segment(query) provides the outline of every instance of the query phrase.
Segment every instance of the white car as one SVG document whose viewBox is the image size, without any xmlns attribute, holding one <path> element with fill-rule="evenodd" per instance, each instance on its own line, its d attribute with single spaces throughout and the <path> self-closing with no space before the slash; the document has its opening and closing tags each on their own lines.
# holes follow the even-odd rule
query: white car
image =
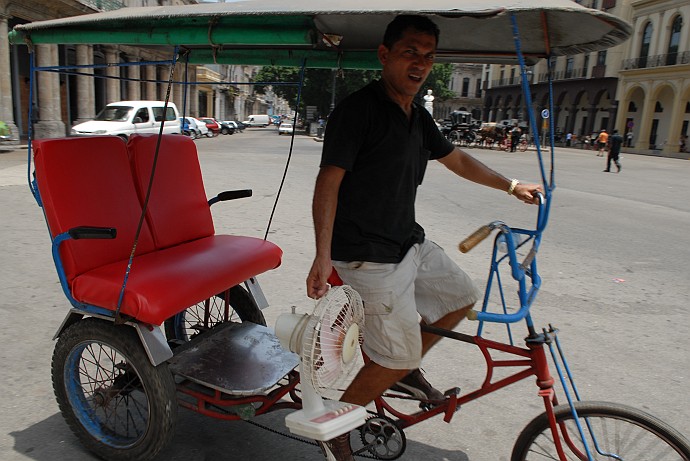
<svg viewBox="0 0 690 461">
<path fill-rule="evenodd" d="M 294 130 L 293 122 L 289 122 L 285 121 L 287 122 L 283 122 L 279 125 L 278 132 L 279 135 L 286 134 L 292 134 Z"/>
<path fill-rule="evenodd" d="M 115 135 L 127 140 L 128 136 L 135 133 L 158 133 L 164 121 L 164 133 L 171 134 L 180 134 L 181 128 L 178 118 L 178 111 L 174 103 L 169 102 L 166 109 L 165 101 L 121 101 L 108 104 L 94 119 L 74 126 L 71 131 L 72 136 Z"/>
<path fill-rule="evenodd" d="M 183 121 L 181 117 L 181 124 L 183 128 L 183 133 L 189 135 L 194 139 L 203 136 L 208 136 L 209 130 L 205 123 L 193 117 L 185 117 Z"/>
</svg>

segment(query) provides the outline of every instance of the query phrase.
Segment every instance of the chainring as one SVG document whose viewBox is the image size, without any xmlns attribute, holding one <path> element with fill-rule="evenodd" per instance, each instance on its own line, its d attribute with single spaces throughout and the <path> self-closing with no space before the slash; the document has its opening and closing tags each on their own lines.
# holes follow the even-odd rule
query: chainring
<svg viewBox="0 0 690 461">
<path fill-rule="evenodd" d="M 393 419 L 384 416 L 376 415 L 369 418 L 365 421 L 364 425 L 359 428 L 361 440 L 364 445 L 364 449 L 370 452 L 376 459 L 391 460 L 399 458 L 404 452 L 406 448 L 406 438 L 403 430 L 398 427 Z"/>
</svg>

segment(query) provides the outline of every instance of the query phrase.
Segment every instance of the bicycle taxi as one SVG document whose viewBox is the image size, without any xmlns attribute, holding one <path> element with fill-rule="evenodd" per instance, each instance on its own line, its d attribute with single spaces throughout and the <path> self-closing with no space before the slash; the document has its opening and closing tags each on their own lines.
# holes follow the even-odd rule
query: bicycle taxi
<svg viewBox="0 0 690 461">
<path fill-rule="evenodd" d="M 162 135 L 132 136 L 126 144 L 114 136 L 29 140 L 30 189 L 44 212 L 52 240 L 52 251 L 62 288 L 72 307 L 58 330 L 52 365 L 53 384 L 62 415 L 81 442 L 96 455 L 107 460 L 152 460 L 174 436 L 177 406 L 223 420 L 250 420 L 276 409 L 301 409 L 304 393 L 297 368 L 301 358 L 282 347 L 273 330 L 267 327 L 261 310 L 268 305 L 256 277 L 281 265 L 282 250 L 266 239 L 216 233 L 209 208 L 217 202 L 249 196 L 251 191 L 229 191 L 207 200 L 194 144 L 184 136 Z M 122 43 L 170 49 L 170 84 L 175 83 L 175 63 L 263 64 L 328 68 L 378 68 L 376 52 L 384 26 L 398 13 L 429 14 L 442 30 L 437 61 L 520 64 L 527 107 L 531 107 L 525 65 L 553 56 L 605 49 L 628 38 L 630 27 L 614 16 L 564 0 L 529 1 L 501 4 L 430 0 L 420 7 L 416 1 L 402 0 L 388 8 L 362 7 L 361 3 L 339 2 L 338 6 L 316 8 L 303 0 L 288 3 L 245 1 L 187 6 L 133 8 L 17 26 L 9 36 L 12 43 L 38 44 Z M 545 411 L 524 428 L 512 451 L 511 460 L 690 459 L 690 443 L 664 422 L 633 408 L 619 404 L 581 401 L 554 328 L 537 329 L 529 312 L 542 284 L 536 263 L 554 189 L 552 148 L 548 175 L 537 138 L 533 134 L 545 193 L 540 199 L 534 229 L 513 228 L 499 220 L 482 227 L 459 246 L 467 252 L 495 231 L 486 294 L 481 308 L 469 317 L 479 322 L 476 336 L 424 327 L 433 333 L 478 347 L 486 360 L 486 377 L 480 388 L 467 392 L 450 388 L 442 404 L 421 401 L 414 411 L 401 410 L 397 403 L 411 398 L 389 392 L 376 401 L 359 430 L 361 442 L 356 455 L 377 459 L 395 459 L 405 454 L 405 429 L 439 415 L 449 423 L 461 405 L 521 380 L 534 376 Z M 481 336 L 487 323 L 506 324 L 507 342 L 498 342 Z M 84 67 L 38 67 L 32 61 L 32 75 L 44 71 L 80 73 Z M 512 324 L 525 325 L 525 345 L 514 344 Z M 491 352 L 501 352 L 514 358 L 496 360 Z M 511 370 L 506 377 L 494 379 L 499 369 Z"/>
</svg>

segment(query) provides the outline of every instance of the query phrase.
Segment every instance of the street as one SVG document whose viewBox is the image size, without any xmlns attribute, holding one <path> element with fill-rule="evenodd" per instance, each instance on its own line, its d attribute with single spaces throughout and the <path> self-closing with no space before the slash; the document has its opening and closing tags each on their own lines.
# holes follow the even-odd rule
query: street
<svg viewBox="0 0 690 461">
<path fill-rule="evenodd" d="M 538 258 L 543 283 L 532 312 L 537 327 L 556 326 L 583 399 L 621 402 L 656 415 L 690 438 L 690 275 L 690 203 L 688 189 L 690 161 L 622 153 L 622 173 L 604 173 L 605 161 L 593 151 L 556 148 L 556 185 L 550 219 Z M 70 307 L 61 291 L 50 253 L 50 242 L 42 215 L 26 185 L 26 151 L 0 153 L 0 275 L 0 380 L 4 391 L 0 397 L 0 460 L 81 461 L 96 459 L 81 446 L 60 415 L 52 390 L 50 368 L 54 334 Z M 208 197 L 229 189 L 253 189 L 253 197 L 213 205 L 216 232 L 264 237 L 288 158 L 292 137 L 278 135 L 275 127 L 247 129 L 242 134 L 196 139 Z M 407 448 L 402 460 L 455 461 L 508 461 L 514 441 L 524 426 L 544 409 L 532 378 L 463 406 L 448 425 L 440 416 L 406 430 Z M 437 162 L 430 163 L 417 200 L 418 223 L 482 287 L 489 269 L 490 238 L 466 255 L 457 252 L 457 243 L 482 225 L 498 219 L 514 227 L 532 227 L 537 210 L 506 195 L 456 178 Z M 302 312 L 311 311 L 315 302 L 305 297 L 305 280 L 314 253 L 311 214 L 311 197 L 322 145 L 307 136 L 296 135 L 284 186 L 267 236 L 284 250 L 282 266 L 258 278 L 271 306 L 264 311 L 269 327 L 294 305 Z M 220 422 L 180 408 L 175 441 L 158 456 L 162 460 L 321 460 L 318 448 L 240 421 Z M 480 386 L 484 378 L 483 355 L 469 345 L 444 339 L 425 358 L 423 368 L 429 381 L 441 390 L 457 386 L 467 392 Z M 534 151 L 514 153 L 475 149 L 469 152 L 507 177 L 534 182 L 541 181 Z M 283 410 L 255 420 L 277 431 L 285 432 Z M 465 321 L 457 331 L 474 334 L 478 324 Z M 487 336 L 498 339 L 506 327 L 486 327 Z M 526 332 L 520 324 L 512 330 L 519 345 Z"/>
</svg>

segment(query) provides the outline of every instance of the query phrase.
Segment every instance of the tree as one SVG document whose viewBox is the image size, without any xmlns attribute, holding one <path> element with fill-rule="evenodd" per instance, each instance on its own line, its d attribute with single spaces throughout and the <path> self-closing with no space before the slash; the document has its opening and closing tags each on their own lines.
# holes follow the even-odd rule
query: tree
<svg viewBox="0 0 690 461">
<path fill-rule="evenodd" d="M 333 81 L 335 72 L 335 103 L 339 102 L 345 96 L 364 86 L 379 75 L 378 71 L 315 69 L 305 69 L 304 82 L 302 90 L 299 112 L 304 113 L 306 106 L 316 106 L 319 113 L 325 115 L 330 113 L 333 100 Z M 264 83 L 255 86 L 255 92 L 264 94 L 267 86 L 271 84 L 273 90 L 276 94 L 289 102 L 293 107 L 296 102 L 299 88 L 300 74 L 300 68 L 290 67 L 265 66 L 255 75 L 255 81 Z"/>
<path fill-rule="evenodd" d="M 380 77 L 380 71 L 345 69 L 341 70 L 323 69 L 305 69 L 299 112 L 304 115 L 306 106 L 316 106 L 319 114 L 326 115 L 330 113 L 332 101 L 337 103 L 346 96 L 364 86 L 373 80 Z M 300 77 L 300 68 L 291 67 L 265 66 L 255 75 L 255 91 L 260 94 L 265 94 L 267 85 L 270 85 L 275 93 L 289 102 L 293 108 L 297 99 Z M 418 97 L 421 99 L 428 89 L 432 89 L 435 97 L 440 101 L 453 97 L 454 93 L 447 88 L 453 69 L 451 64 L 435 64 Z M 333 95 L 333 84 L 335 72 L 335 99 Z"/>
<path fill-rule="evenodd" d="M 453 98 L 455 95 L 449 88 L 448 89 L 453 70 L 453 65 L 448 63 L 446 64 L 435 64 L 432 69 L 425 83 L 417 96 L 422 103 L 423 103 L 422 97 L 426 94 L 428 89 L 432 89 L 434 97 L 438 101 L 442 101 Z"/>
</svg>

